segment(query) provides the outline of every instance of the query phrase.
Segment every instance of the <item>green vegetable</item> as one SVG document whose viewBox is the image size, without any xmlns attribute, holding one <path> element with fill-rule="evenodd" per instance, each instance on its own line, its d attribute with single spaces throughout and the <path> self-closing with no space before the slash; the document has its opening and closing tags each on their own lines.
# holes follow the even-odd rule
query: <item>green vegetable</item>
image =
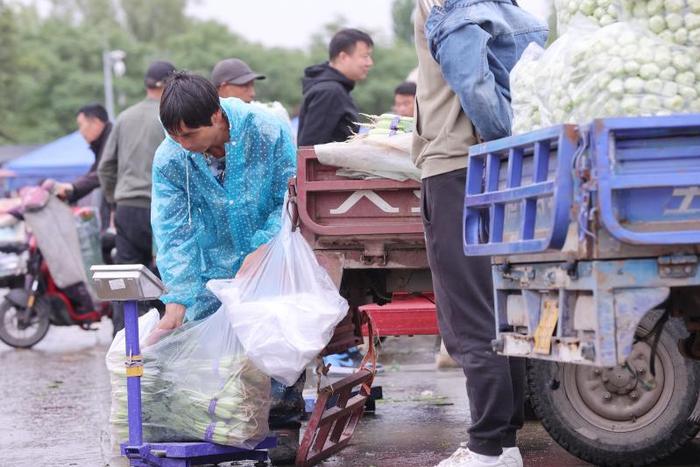
<svg viewBox="0 0 700 467">
<path fill-rule="evenodd" d="M 700 33 L 694 33 L 700 26 L 700 0 L 554 0 L 557 15 L 558 29 L 559 33 L 566 33 L 575 16 L 582 16 L 600 26 L 605 26 L 618 22 L 628 22 L 644 27 L 666 41 L 685 46 L 700 46 Z"/>
<path fill-rule="evenodd" d="M 229 355 L 213 360 L 192 357 L 196 346 L 188 348 L 180 348 L 176 359 L 172 354 L 154 355 L 144 352 L 144 374 L 141 379 L 142 414 L 145 439 L 152 442 L 207 440 L 211 434 L 213 442 L 245 448 L 248 441 L 258 439 L 267 433 L 267 420 L 269 408 L 270 379 L 245 358 L 238 355 Z M 117 442 L 128 438 L 128 424 L 126 376 L 122 358 L 116 354 L 108 357 L 112 388 L 112 407 L 110 419 Z"/>
<path fill-rule="evenodd" d="M 525 53 L 511 74 L 511 85 L 513 113 L 513 133 L 519 133 L 550 125 L 565 123 L 587 122 L 594 118 L 614 116 L 661 115 L 682 112 L 700 112 L 698 101 L 700 94 L 700 48 L 680 46 L 663 40 L 633 23 L 619 22 L 602 28 L 579 28 L 564 34 L 545 51 L 538 54 Z M 677 4 L 643 2 L 646 11 L 662 8 L 678 8 Z"/>
</svg>

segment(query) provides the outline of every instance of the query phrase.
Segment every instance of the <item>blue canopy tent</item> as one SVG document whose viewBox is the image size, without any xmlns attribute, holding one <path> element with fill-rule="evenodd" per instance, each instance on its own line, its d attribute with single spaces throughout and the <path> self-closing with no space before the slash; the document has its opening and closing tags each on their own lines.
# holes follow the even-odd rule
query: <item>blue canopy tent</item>
<svg viewBox="0 0 700 467">
<path fill-rule="evenodd" d="M 13 171 L 17 176 L 8 180 L 8 188 L 12 190 L 28 185 L 37 185 L 42 179 L 51 178 L 60 181 L 69 182 L 86 173 L 94 161 L 94 155 L 81 135 L 77 131 L 58 139 L 7 163 L 4 168 Z"/>
</svg>

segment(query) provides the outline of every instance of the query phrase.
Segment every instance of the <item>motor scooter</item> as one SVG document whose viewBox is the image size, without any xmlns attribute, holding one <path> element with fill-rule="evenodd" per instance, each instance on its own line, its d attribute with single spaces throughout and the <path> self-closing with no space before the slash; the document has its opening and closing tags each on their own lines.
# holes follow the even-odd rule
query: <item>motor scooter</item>
<svg viewBox="0 0 700 467">
<path fill-rule="evenodd" d="M 26 260 L 23 277 L 16 277 L 8 283 L 13 284 L 0 304 L 0 340 L 11 346 L 19 348 L 30 348 L 42 340 L 48 332 L 50 325 L 63 326 L 77 325 L 86 330 L 95 330 L 94 323 L 111 314 L 110 304 L 93 298 L 80 249 L 80 239 L 75 219 L 84 220 L 88 216 L 95 216 L 94 210 L 69 207 L 42 187 L 25 187 L 20 192 L 20 204 L 8 212 L 0 215 L 0 225 L 8 226 L 13 222 L 25 222 L 30 231 L 24 244 L 0 245 L 0 253 L 22 255 Z"/>
</svg>

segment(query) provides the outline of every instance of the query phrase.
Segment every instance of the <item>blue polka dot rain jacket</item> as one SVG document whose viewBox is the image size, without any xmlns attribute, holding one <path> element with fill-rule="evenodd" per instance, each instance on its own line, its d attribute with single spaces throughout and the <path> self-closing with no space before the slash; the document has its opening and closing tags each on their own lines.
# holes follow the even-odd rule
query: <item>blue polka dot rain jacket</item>
<svg viewBox="0 0 700 467">
<path fill-rule="evenodd" d="M 288 181 L 295 173 L 295 147 L 288 127 L 272 114 L 233 98 L 221 100 L 221 106 L 228 119 L 230 127 L 230 140 L 225 147 L 226 169 L 221 183 L 214 177 L 203 154 L 190 152 L 168 137 L 160 145 L 154 158 L 151 219 L 157 251 L 157 265 L 168 291 L 160 299 L 165 303 L 179 303 L 187 308 L 186 321 L 201 319 L 215 312 L 221 304 L 204 286 L 211 279 L 233 278 L 247 255 L 270 240 L 280 228 L 283 203 Z"/>
</svg>

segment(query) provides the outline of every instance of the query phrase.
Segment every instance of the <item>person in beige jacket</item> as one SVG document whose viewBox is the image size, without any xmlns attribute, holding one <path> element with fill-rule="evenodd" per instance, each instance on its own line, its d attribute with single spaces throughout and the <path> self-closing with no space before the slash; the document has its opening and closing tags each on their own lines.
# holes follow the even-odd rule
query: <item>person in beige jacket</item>
<svg viewBox="0 0 700 467">
<path fill-rule="evenodd" d="M 442 4 L 442 0 L 417 0 L 415 20 L 415 39 L 418 58 L 418 69 L 414 135 L 412 152 L 415 164 L 422 170 L 422 214 L 426 237 L 426 245 L 436 299 L 440 332 L 448 352 L 464 370 L 471 417 L 468 444 L 440 463 L 439 467 L 523 466 L 522 457 L 516 445 L 516 431 L 522 427 L 524 419 L 524 360 L 499 356 L 491 349 L 491 341 L 495 338 L 493 293 L 489 257 L 464 257 L 462 242 L 462 215 L 468 150 L 479 141 L 473 123 L 465 113 L 458 97 L 445 80 L 440 66 L 431 55 L 425 33 L 426 19 L 433 8 Z"/>
</svg>

